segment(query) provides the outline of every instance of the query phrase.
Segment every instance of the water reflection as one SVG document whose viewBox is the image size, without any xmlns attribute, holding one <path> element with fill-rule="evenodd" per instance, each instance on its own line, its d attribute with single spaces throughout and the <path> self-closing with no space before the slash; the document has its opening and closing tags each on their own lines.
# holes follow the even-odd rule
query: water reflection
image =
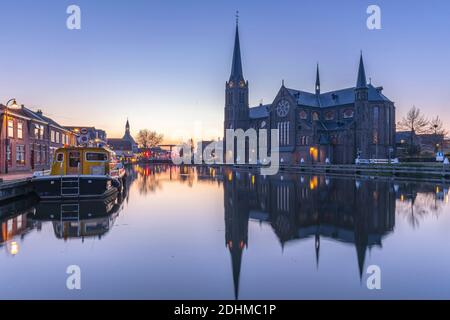
<svg viewBox="0 0 450 320">
<path fill-rule="evenodd" d="M 120 199 L 116 195 L 100 200 L 96 200 L 53 202 L 40 202 L 35 208 L 33 214 L 29 216 L 29 219 L 37 224 L 43 222 L 52 222 L 54 233 L 56 238 L 65 240 L 79 238 L 83 241 L 85 238 L 94 237 L 101 239 L 103 235 L 110 231 L 118 214 L 121 203 Z"/>
<path fill-rule="evenodd" d="M 151 195 L 167 193 L 169 185 L 181 185 L 198 192 L 210 189 L 223 194 L 223 212 L 210 213 L 223 215 L 225 229 L 217 236 L 224 237 L 226 250 L 231 260 L 232 281 L 235 299 L 239 298 L 243 260 L 257 244 L 251 242 L 251 224 L 265 226 L 274 235 L 279 245 L 279 250 L 282 254 L 286 247 L 302 243 L 311 244 L 310 250 L 315 257 L 313 268 L 318 273 L 321 268 L 321 245 L 326 241 L 335 244 L 343 244 L 354 247 L 354 255 L 345 262 L 354 266 L 359 272 L 353 276 L 359 283 L 363 278 L 368 252 L 374 248 L 382 249 L 387 237 L 395 233 L 396 219 L 406 221 L 412 228 L 419 229 L 427 217 L 441 218 L 448 200 L 448 186 L 444 184 L 435 184 L 412 181 L 399 181 L 365 178 L 311 176 L 296 174 L 283 174 L 265 177 L 246 171 L 234 171 L 229 169 L 204 167 L 177 167 L 163 165 L 129 168 L 124 193 L 103 200 L 89 201 L 41 202 L 31 198 L 0 205 L 0 216 L 1 232 L 0 247 L 4 248 L 8 256 L 20 255 L 21 248 L 28 235 L 34 231 L 42 231 L 44 225 L 51 225 L 54 240 L 60 242 L 72 240 L 83 242 L 89 238 L 104 239 L 106 235 L 114 233 L 118 215 L 133 215 L 128 206 L 135 201 L 152 206 Z M 144 240 L 157 242 L 164 240 L 159 233 L 147 231 Z M 210 251 L 223 251 L 223 247 L 213 246 Z M 167 230 L 171 239 L 177 239 L 178 235 Z M 195 235 L 202 234 L 205 230 L 192 229 Z M 168 194 L 169 199 L 177 200 L 178 194 Z M 195 208 L 187 208 L 186 214 L 194 214 Z M 148 213 L 146 220 L 150 221 L 156 217 Z M 174 206 L 173 202 L 163 204 L 169 207 Z M 173 221 L 181 217 L 181 212 Z"/>
<path fill-rule="evenodd" d="M 315 246 L 316 262 L 318 268 L 320 257 L 320 243 L 322 238 L 327 238 L 342 242 L 354 244 L 360 276 L 361 278 L 367 249 L 377 245 L 381 247 L 383 237 L 394 230 L 395 218 L 395 193 L 385 182 L 375 182 L 358 186 L 353 180 L 331 180 L 323 176 L 306 177 L 295 175 L 283 175 L 265 178 L 260 176 L 236 172 L 228 172 L 228 179 L 224 180 L 225 200 L 226 239 L 232 259 L 236 299 L 238 294 L 240 263 L 243 249 L 247 244 L 249 219 L 269 224 L 279 240 L 282 249 L 286 243 L 313 237 Z"/>
</svg>

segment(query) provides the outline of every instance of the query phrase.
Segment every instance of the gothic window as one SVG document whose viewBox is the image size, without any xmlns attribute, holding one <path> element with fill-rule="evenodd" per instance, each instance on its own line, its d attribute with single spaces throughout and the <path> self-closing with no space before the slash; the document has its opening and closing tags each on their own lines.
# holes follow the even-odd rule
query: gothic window
<svg viewBox="0 0 450 320">
<path fill-rule="evenodd" d="M 289 132 L 290 126 L 290 122 L 278 122 L 277 129 L 278 127 L 279 133 L 279 137 L 280 145 L 286 145 L 290 143 L 290 137 Z"/>
<path fill-rule="evenodd" d="M 301 111 L 300 111 L 299 115 L 300 119 L 305 120 L 307 119 L 307 112 L 303 110 Z"/>
<path fill-rule="evenodd" d="M 378 130 L 377 129 L 373 129 L 372 138 L 372 143 L 374 144 L 378 144 L 379 140 Z"/>
<path fill-rule="evenodd" d="M 344 109 L 344 113 L 343 115 L 344 119 L 353 118 L 354 116 L 354 110 L 352 109 L 346 109 L 345 111 Z"/>
<path fill-rule="evenodd" d="M 333 111 L 329 111 L 325 113 L 325 120 L 330 121 L 328 120 L 333 120 L 334 118 L 334 113 Z"/>
<path fill-rule="evenodd" d="M 390 125 L 390 108 L 388 107 L 387 106 L 385 110 L 386 116 L 386 131 L 387 143 L 390 144 L 391 142 Z"/>
<path fill-rule="evenodd" d="M 376 106 L 374 107 L 373 108 L 373 128 L 378 128 L 379 118 L 379 108 L 380 107 Z"/>
<path fill-rule="evenodd" d="M 319 114 L 317 112 L 313 112 L 312 117 L 313 121 L 318 121 L 319 119 Z"/>
<path fill-rule="evenodd" d="M 309 136 L 300 136 L 299 143 L 301 145 L 309 145 Z"/>
</svg>

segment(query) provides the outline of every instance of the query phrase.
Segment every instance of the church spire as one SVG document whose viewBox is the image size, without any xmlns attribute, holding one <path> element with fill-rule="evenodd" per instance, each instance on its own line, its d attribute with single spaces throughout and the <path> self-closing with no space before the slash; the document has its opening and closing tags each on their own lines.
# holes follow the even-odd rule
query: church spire
<svg viewBox="0 0 450 320">
<path fill-rule="evenodd" d="M 365 88 L 367 87 L 367 83 L 364 65 L 362 53 L 361 51 L 359 66 L 357 82 L 356 88 Z"/>
<path fill-rule="evenodd" d="M 316 78 L 315 89 L 316 95 L 320 95 L 320 80 L 319 69 L 319 65 L 317 62 Z"/>
<path fill-rule="evenodd" d="M 236 26 L 235 39 L 233 55 L 232 69 L 231 71 L 230 80 L 238 81 L 243 80 L 244 80 L 242 66 L 240 47 L 239 32 L 239 28 L 238 24 L 239 20 L 239 13 L 237 10 L 236 17 Z"/>
<path fill-rule="evenodd" d="M 126 132 L 129 132 L 130 130 L 130 126 L 128 118 L 127 119 L 125 127 Z"/>
</svg>

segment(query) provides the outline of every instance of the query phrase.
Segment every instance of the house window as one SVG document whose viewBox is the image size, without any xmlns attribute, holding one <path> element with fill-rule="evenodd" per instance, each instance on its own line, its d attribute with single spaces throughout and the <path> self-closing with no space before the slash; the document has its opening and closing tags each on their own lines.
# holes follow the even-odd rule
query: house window
<svg viewBox="0 0 450 320">
<path fill-rule="evenodd" d="M 17 123 L 17 138 L 19 139 L 23 139 L 23 122 L 18 121 L 20 122 Z"/>
<path fill-rule="evenodd" d="M 25 165 L 25 146 L 23 145 L 17 145 L 16 148 L 16 164 L 19 165 Z"/>
<path fill-rule="evenodd" d="M 8 122 L 8 137 L 13 138 L 14 136 L 14 124 L 12 119 L 9 119 Z"/>
<path fill-rule="evenodd" d="M 59 144 L 60 142 L 60 134 L 61 133 L 57 132 L 55 133 L 56 137 L 56 140 L 55 138 L 56 142 L 57 143 Z"/>
<path fill-rule="evenodd" d="M 54 144 L 55 140 L 55 131 L 53 130 L 52 129 L 50 133 L 51 137 L 51 142 L 53 142 Z"/>
<path fill-rule="evenodd" d="M 35 139 L 38 139 L 43 140 L 44 138 L 44 127 L 43 125 L 35 124 L 34 131 Z"/>
</svg>

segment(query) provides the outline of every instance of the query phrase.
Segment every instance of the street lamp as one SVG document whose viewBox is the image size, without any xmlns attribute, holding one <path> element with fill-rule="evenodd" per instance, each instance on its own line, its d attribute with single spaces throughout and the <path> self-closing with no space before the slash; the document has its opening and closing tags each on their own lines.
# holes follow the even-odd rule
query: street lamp
<svg viewBox="0 0 450 320">
<path fill-rule="evenodd" d="M 9 144 L 8 124 L 8 105 L 11 104 L 11 107 L 16 108 L 18 106 L 15 98 L 13 98 L 9 100 L 8 101 L 5 105 L 4 120 L 5 126 L 5 174 L 9 173 L 8 172 L 8 161 L 7 156 Z"/>
</svg>

